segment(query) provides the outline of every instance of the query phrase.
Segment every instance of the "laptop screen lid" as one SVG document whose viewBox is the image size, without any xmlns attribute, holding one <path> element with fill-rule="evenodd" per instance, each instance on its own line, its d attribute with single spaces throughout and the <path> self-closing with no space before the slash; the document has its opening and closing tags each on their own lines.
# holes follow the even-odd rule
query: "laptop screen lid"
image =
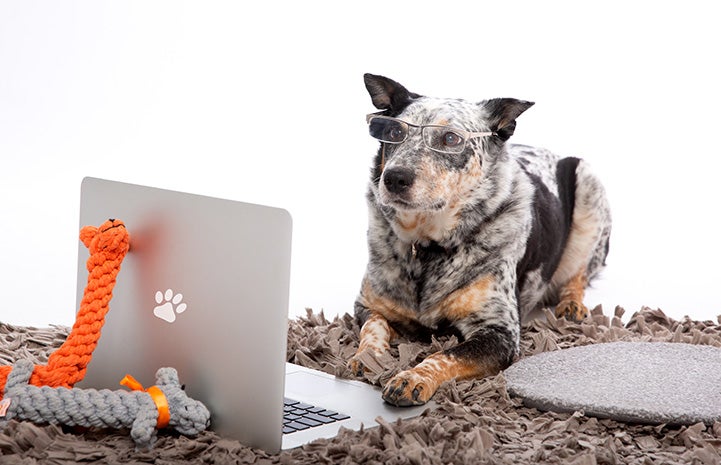
<svg viewBox="0 0 721 465">
<path fill-rule="evenodd" d="M 282 209 L 94 178 L 84 178 L 81 189 L 80 226 L 101 224 L 110 218 L 123 220 L 131 236 L 130 249 L 122 264 L 101 336 L 84 379 L 77 387 L 118 389 L 120 380 L 127 372 L 147 386 L 154 384 L 156 370 L 167 365 L 176 368 L 189 396 L 204 402 L 211 412 L 211 429 L 223 436 L 234 438 L 245 444 L 269 450 L 280 448 L 285 368 L 292 223 L 290 215 Z M 77 309 L 87 282 L 87 249 L 80 243 L 78 257 Z"/>
</svg>

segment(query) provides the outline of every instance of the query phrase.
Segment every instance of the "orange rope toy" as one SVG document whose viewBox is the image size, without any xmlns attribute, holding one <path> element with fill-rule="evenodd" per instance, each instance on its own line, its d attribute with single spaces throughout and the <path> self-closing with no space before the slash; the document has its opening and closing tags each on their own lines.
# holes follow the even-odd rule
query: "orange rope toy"
<svg viewBox="0 0 721 465">
<path fill-rule="evenodd" d="M 121 220 L 110 219 L 99 227 L 85 226 L 80 230 L 80 239 L 90 252 L 86 265 L 89 272 L 88 280 L 75 322 L 65 342 L 54 352 L 49 357 L 46 365 L 35 365 L 30 381 L 34 386 L 70 387 L 82 380 L 100 336 L 121 264 L 129 249 L 130 236 Z M 0 398 L 2 397 L 7 378 L 13 366 L 0 366 Z"/>
</svg>

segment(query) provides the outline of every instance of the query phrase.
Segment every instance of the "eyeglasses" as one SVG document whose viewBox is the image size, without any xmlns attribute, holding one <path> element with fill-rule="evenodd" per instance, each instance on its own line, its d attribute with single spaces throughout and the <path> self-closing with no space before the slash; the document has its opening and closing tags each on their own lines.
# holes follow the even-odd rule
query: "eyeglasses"
<svg viewBox="0 0 721 465">
<path fill-rule="evenodd" d="M 407 140 L 410 128 L 419 128 L 425 145 L 432 150 L 442 153 L 455 154 L 463 152 L 468 139 L 496 135 L 494 132 L 471 132 L 447 126 L 437 125 L 417 125 L 394 118 L 373 113 L 366 116 L 366 121 L 369 126 L 369 135 L 382 142 L 392 144 L 401 144 Z"/>
</svg>

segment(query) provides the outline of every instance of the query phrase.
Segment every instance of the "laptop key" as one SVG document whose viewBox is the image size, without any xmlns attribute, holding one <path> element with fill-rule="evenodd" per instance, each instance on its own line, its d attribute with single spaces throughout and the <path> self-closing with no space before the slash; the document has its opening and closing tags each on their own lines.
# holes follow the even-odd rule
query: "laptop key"
<svg viewBox="0 0 721 465">
<path fill-rule="evenodd" d="M 308 429 L 311 426 L 296 422 L 292 422 L 286 425 L 285 424 L 285 428 L 291 428 L 297 431 Z"/>
<path fill-rule="evenodd" d="M 332 423 L 336 421 L 338 421 L 337 420 L 324 416 L 313 413 L 310 413 L 305 417 L 324 424 Z"/>
<path fill-rule="evenodd" d="M 307 425 L 309 427 L 314 427 L 322 425 L 323 423 L 312 419 L 307 417 L 303 417 L 298 419 L 297 422 L 303 424 Z"/>
<path fill-rule="evenodd" d="M 313 405 L 307 404 L 300 402 L 297 403 L 293 405 L 296 409 L 298 409 L 307 410 L 314 407 Z"/>
</svg>

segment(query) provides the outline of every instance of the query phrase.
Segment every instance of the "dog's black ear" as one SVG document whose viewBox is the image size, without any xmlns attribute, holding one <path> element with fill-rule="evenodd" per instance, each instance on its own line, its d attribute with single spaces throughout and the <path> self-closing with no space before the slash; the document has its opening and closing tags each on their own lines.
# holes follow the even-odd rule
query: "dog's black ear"
<svg viewBox="0 0 721 465">
<path fill-rule="evenodd" d="M 397 82 L 385 77 L 366 73 L 364 77 L 365 86 L 371 97 L 373 105 L 380 110 L 389 110 L 396 113 L 400 112 L 410 103 L 412 99 L 420 97 L 420 95 L 410 92 L 403 86 Z"/>
<path fill-rule="evenodd" d="M 509 139 L 514 134 L 516 123 L 515 119 L 535 103 L 511 98 L 498 98 L 481 102 L 481 104 L 487 111 L 489 115 L 488 123 L 491 130 L 496 133 L 504 141 Z"/>
</svg>

